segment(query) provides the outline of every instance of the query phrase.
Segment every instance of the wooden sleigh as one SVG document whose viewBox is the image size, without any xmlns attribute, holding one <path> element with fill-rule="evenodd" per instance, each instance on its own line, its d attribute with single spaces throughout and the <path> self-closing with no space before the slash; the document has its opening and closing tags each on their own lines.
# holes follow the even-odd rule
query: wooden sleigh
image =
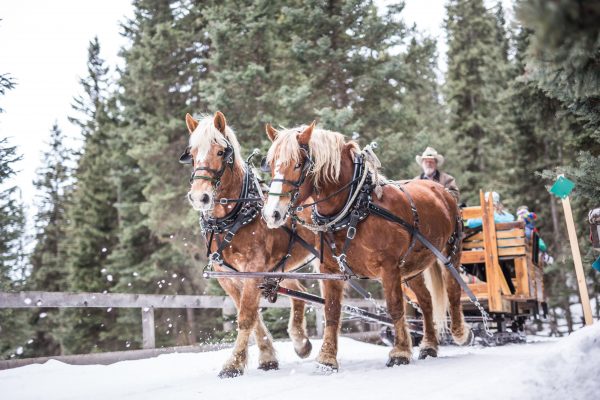
<svg viewBox="0 0 600 400">
<path fill-rule="evenodd" d="M 539 257 L 538 236 L 535 232 L 529 240 L 525 235 L 525 225 L 523 221 L 504 223 L 495 223 L 493 202 L 490 195 L 487 201 L 480 190 L 480 205 L 462 208 L 462 217 L 464 221 L 473 218 L 481 218 L 482 224 L 481 228 L 471 229 L 465 228 L 461 261 L 461 275 L 490 317 L 487 322 L 495 324 L 495 332 L 493 340 L 488 340 L 486 344 L 499 344 L 524 341 L 525 337 L 521 334 L 525 320 L 532 317 L 546 314 L 547 307 L 543 281 L 543 259 Z M 461 299 L 466 321 L 474 323 L 481 323 L 482 319 L 479 311 L 464 292 Z M 406 293 L 411 300 L 417 302 L 414 293 L 406 286 Z"/>
<path fill-rule="evenodd" d="M 469 288 L 473 291 L 490 314 L 499 316 L 504 315 L 512 319 L 543 314 L 546 309 L 546 299 L 543 282 L 543 259 L 539 257 L 538 236 L 534 232 L 529 240 L 525 235 L 525 225 L 523 221 L 500 223 L 494 223 L 494 210 L 491 195 L 486 202 L 483 192 L 480 191 L 480 206 L 463 208 L 463 219 L 482 218 L 482 226 L 480 230 L 466 230 L 463 242 L 463 250 L 461 262 L 467 271 L 479 270 L 481 279 L 469 283 Z M 466 311 L 474 309 L 466 296 L 463 296 L 463 306 Z"/>
</svg>

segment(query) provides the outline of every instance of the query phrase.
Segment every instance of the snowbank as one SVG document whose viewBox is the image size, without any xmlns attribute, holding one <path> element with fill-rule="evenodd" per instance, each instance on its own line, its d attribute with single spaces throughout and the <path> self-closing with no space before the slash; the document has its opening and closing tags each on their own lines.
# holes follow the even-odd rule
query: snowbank
<svg viewBox="0 0 600 400">
<path fill-rule="evenodd" d="M 314 359 L 322 342 L 315 340 L 313 354 L 306 360 L 297 359 L 290 342 L 276 342 L 280 363 L 279 371 L 257 371 L 258 358 L 256 346 L 251 346 L 249 364 L 245 375 L 234 379 L 220 380 L 217 376 L 221 366 L 230 354 L 230 349 L 206 353 L 168 354 L 151 359 L 121 362 L 111 365 L 72 366 L 55 361 L 0 372 L 0 396 L 4 399 L 83 399 L 198 400 L 257 399 L 316 400 L 331 396 L 346 400 L 379 398 L 468 399 L 509 399 L 552 398 L 587 399 L 596 398 L 600 392 L 600 323 L 562 339 L 492 348 L 474 347 L 442 347 L 438 359 L 416 360 L 410 365 L 386 369 L 388 348 L 341 338 L 339 349 L 340 372 L 329 377 L 316 373 Z"/>
<path fill-rule="evenodd" d="M 539 368 L 537 377 L 531 381 L 525 383 L 530 387 L 533 394 L 532 399 L 600 399 L 600 323 L 598 322 L 591 326 L 580 329 L 569 336 L 559 341 L 552 347 L 547 355 L 538 361 Z"/>
</svg>

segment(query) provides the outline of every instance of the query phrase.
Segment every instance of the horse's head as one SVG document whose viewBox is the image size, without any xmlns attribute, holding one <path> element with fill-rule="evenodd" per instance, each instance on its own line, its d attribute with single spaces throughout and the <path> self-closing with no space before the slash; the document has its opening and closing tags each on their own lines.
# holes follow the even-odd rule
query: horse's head
<svg viewBox="0 0 600 400">
<path fill-rule="evenodd" d="M 268 123 L 266 127 L 267 136 L 273 143 L 268 153 L 266 161 L 271 172 L 272 178 L 267 200 L 263 210 L 263 216 L 269 228 L 277 228 L 285 223 L 291 210 L 312 195 L 314 187 L 310 173 L 314 165 L 309 145 L 315 126 L 315 121 L 311 125 L 299 128 L 278 132 Z"/>
<path fill-rule="evenodd" d="M 190 135 L 189 146 L 180 158 L 180 162 L 186 164 L 192 164 L 193 170 L 190 180 L 190 189 L 187 196 L 194 210 L 206 212 L 214 208 L 215 196 L 221 185 L 221 181 L 229 171 L 233 172 L 234 168 L 240 168 L 239 162 L 236 158 L 236 153 L 239 153 L 239 145 L 232 131 L 228 126 L 224 115 L 220 112 L 216 112 L 214 117 L 206 117 L 196 120 L 190 114 L 186 114 L 186 122 Z"/>
</svg>

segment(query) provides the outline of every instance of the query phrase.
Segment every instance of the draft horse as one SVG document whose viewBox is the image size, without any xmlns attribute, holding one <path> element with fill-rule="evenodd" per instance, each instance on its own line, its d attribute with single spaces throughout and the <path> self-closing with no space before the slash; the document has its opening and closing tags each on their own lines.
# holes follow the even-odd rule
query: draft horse
<svg viewBox="0 0 600 400">
<path fill-rule="evenodd" d="M 273 143 L 268 153 L 266 162 L 273 178 L 262 215 L 270 228 L 277 228 L 286 223 L 290 216 L 321 235 L 331 248 L 331 257 L 325 257 L 320 267 L 322 272 L 341 272 L 381 280 L 388 311 L 394 323 L 395 333 L 394 345 L 389 355 L 388 366 L 409 364 L 412 354 L 412 344 L 405 318 L 405 307 L 402 286 L 403 281 L 408 282 L 417 296 L 424 318 L 424 335 L 419 358 L 437 355 L 438 338 L 434 326 L 434 319 L 439 330 L 444 329 L 449 302 L 452 337 L 457 344 L 467 344 L 472 338 L 471 330 L 465 324 L 460 301 L 461 289 L 458 283 L 437 261 L 435 255 L 412 235 L 411 227 L 418 227 L 419 232 L 456 265 L 461 253 L 460 237 L 462 228 L 459 209 L 453 197 L 439 183 L 423 180 L 410 182 L 404 185 L 393 184 L 384 180 L 377 172 L 375 155 L 361 152 L 356 142 L 346 142 L 342 134 L 315 128 L 315 122 L 309 126 L 277 131 L 267 124 L 267 134 Z M 322 346 L 316 362 L 327 368 L 337 370 L 337 340 L 340 324 L 340 308 L 344 285 L 344 281 L 324 281 L 323 286 L 326 324 Z M 312 223 L 298 215 L 299 211 L 312 206 Z M 303 204 L 310 196 L 314 201 L 309 204 Z M 392 217 L 399 219 L 406 225 L 392 221 Z"/>
<path fill-rule="evenodd" d="M 187 196 L 192 207 L 201 213 L 201 224 L 207 243 L 208 253 L 215 271 L 260 272 L 269 272 L 270 267 L 285 270 L 302 264 L 311 254 L 304 246 L 290 246 L 291 237 L 297 234 L 314 243 L 314 235 L 303 227 L 296 232 L 289 229 L 272 231 L 260 217 L 260 209 L 262 205 L 262 193 L 255 181 L 252 169 L 244 163 L 240 155 L 240 146 L 233 131 L 228 125 L 224 115 L 219 111 L 213 117 L 208 116 L 196 121 L 190 114 L 186 114 L 186 122 L 189 132 L 189 146 L 180 158 L 180 162 L 194 166 Z M 252 330 L 259 349 L 259 369 L 267 370 L 279 368 L 270 333 L 264 324 L 258 308 L 261 295 L 259 279 L 218 278 L 219 283 L 233 300 L 237 309 L 238 334 L 232 354 L 218 375 L 222 378 L 242 375 L 247 362 L 248 343 Z M 288 331 L 293 342 L 294 348 L 300 358 L 309 357 L 312 347 L 307 335 L 304 314 L 305 302 L 293 298 Z M 297 280 L 286 280 L 280 285 L 290 289 L 305 290 Z"/>
</svg>

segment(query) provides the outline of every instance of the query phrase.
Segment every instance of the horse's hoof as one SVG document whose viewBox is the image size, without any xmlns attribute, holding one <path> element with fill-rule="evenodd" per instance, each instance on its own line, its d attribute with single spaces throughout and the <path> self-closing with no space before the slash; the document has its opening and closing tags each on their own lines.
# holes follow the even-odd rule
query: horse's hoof
<svg viewBox="0 0 600 400">
<path fill-rule="evenodd" d="M 298 356 L 303 359 L 307 358 L 310 354 L 312 350 L 312 345 L 310 341 L 311 340 L 305 339 L 306 342 L 304 346 L 299 350 L 295 348 L 295 351 Z"/>
<path fill-rule="evenodd" d="M 475 336 L 472 330 L 473 329 L 469 329 L 468 335 L 466 340 L 462 343 L 459 345 L 464 346 L 470 346 L 474 344 L 475 340 Z"/>
<path fill-rule="evenodd" d="M 279 369 L 279 365 L 277 360 L 273 360 L 275 361 L 269 361 L 260 363 L 258 367 L 258 369 L 266 371 L 273 370 L 277 370 Z"/>
<path fill-rule="evenodd" d="M 321 374 L 326 375 L 330 375 L 338 372 L 338 366 L 336 365 L 331 364 L 327 363 L 321 363 L 317 362 L 316 367 L 316 371 Z"/>
<path fill-rule="evenodd" d="M 410 363 L 410 359 L 406 357 L 400 356 L 395 356 L 389 358 L 386 364 L 387 367 L 392 367 L 398 365 L 407 365 Z"/>
<path fill-rule="evenodd" d="M 418 358 L 420 360 L 425 359 L 428 357 L 437 357 L 437 350 L 432 348 L 424 348 L 420 350 Z"/>
<path fill-rule="evenodd" d="M 243 370 L 236 368 L 225 368 L 219 373 L 218 377 L 222 379 L 227 378 L 233 378 L 244 375 L 243 374 Z"/>
</svg>

